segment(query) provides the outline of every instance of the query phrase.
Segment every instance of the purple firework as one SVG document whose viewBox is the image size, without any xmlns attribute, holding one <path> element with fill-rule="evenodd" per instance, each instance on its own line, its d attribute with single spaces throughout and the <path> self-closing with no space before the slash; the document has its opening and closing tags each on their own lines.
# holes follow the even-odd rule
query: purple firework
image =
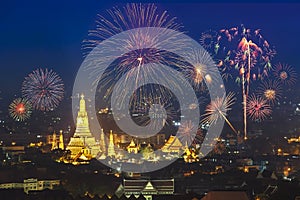
<svg viewBox="0 0 300 200">
<path fill-rule="evenodd" d="M 46 69 L 40 69 L 35 70 L 26 77 L 23 83 L 22 87 L 22 91 L 23 97 L 28 99 L 32 104 L 34 109 L 44 111 L 50 111 L 56 108 L 59 104 L 63 98 L 64 94 L 64 85 L 61 78 L 57 75 L 54 71 Z"/>
</svg>

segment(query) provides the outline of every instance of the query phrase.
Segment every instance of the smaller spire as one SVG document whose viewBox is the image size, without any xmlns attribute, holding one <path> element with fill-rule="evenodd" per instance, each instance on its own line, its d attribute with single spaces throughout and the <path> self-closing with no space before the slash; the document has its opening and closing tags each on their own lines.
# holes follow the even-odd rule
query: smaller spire
<svg viewBox="0 0 300 200">
<path fill-rule="evenodd" d="M 52 136 L 52 146 L 51 150 L 57 149 L 58 148 L 57 144 L 57 140 L 55 130 Z"/>
<path fill-rule="evenodd" d="M 115 157 L 115 151 L 114 147 L 113 134 L 111 129 L 110 131 L 109 142 L 107 155 L 111 157 Z"/>
<path fill-rule="evenodd" d="M 64 145 L 63 132 L 64 131 L 60 130 L 59 142 L 59 146 L 58 147 L 63 150 L 64 150 Z"/>
</svg>

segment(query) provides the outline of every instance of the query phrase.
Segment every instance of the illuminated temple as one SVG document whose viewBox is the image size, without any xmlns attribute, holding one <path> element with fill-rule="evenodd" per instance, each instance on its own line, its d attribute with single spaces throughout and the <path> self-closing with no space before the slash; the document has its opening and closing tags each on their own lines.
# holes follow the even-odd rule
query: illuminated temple
<svg viewBox="0 0 300 200">
<path fill-rule="evenodd" d="M 66 149 L 71 151 L 71 158 L 83 158 L 90 159 L 96 157 L 97 155 L 100 151 L 100 145 L 96 143 L 95 137 L 91 134 L 89 126 L 88 116 L 86 110 L 86 106 L 84 98 L 84 95 L 81 95 L 79 110 L 77 118 L 76 126 L 76 130 L 73 137 L 70 138 L 70 141 Z"/>
<path fill-rule="evenodd" d="M 162 152 L 169 153 L 173 152 L 174 153 L 179 153 L 183 150 L 183 146 L 179 139 L 177 138 L 179 137 L 173 136 L 171 135 L 168 140 L 166 144 L 162 147 Z"/>
</svg>

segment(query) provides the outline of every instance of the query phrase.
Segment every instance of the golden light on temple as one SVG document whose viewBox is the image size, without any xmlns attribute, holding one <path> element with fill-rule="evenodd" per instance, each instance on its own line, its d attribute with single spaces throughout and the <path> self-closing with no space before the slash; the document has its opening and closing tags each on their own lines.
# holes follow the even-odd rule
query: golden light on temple
<svg viewBox="0 0 300 200">
<path fill-rule="evenodd" d="M 249 168 L 245 167 L 243 171 L 246 173 L 250 172 L 249 171 Z"/>
<path fill-rule="evenodd" d="M 292 171 L 291 167 L 285 166 L 283 170 L 283 173 L 284 177 L 288 177 L 291 171 Z"/>
<path fill-rule="evenodd" d="M 279 148 L 277 150 L 278 155 L 281 154 L 282 154 L 282 150 L 283 149 Z"/>
<path fill-rule="evenodd" d="M 297 137 L 293 137 L 288 139 L 288 143 L 294 143 L 292 142 L 300 143 L 300 135 L 297 139 Z"/>
<path fill-rule="evenodd" d="M 86 108 L 86 102 L 83 94 L 80 95 L 81 98 L 79 104 L 79 108 L 77 116 L 76 126 L 76 130 L 75 131 L 74 136 L 71 137 L 66 149 L 71 151 L 71 156 L 72 164 L 76 165 L 78 164 L 82 164 L 89 163 L 85 161 L 87 161 L 93 158 L 98 154 L 100 150 L 100 146 L 96 142 L 95 138 L 92 134 L 89 127 L 89 120 Z M 62 131 L 60 131 L 60 135 L 55 134 L 55 138 L 59 138 L 60 142 L 58 146 L 56 142 L 55 142 L 52 149 L 61 148 L 59 149 L 64 149 L 63 136 Z M 84 162 L 76 162 L 80 160 Z"/>
</svg>

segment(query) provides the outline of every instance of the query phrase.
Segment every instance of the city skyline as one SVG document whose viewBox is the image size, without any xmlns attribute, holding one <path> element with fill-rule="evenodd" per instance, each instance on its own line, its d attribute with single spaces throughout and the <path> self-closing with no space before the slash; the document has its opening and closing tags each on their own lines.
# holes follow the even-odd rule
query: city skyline
<svg viewBox="0 0 300 200">
<path fill-rule="evenodd" d="M 107 2 L 92 0 L 88 2 L 78 1 L 55 1 L 44 2 L 34 0 L 29 2 L 13 1 L 2 3 L 0 13 L 0 191 L 1 199 L 53 199 L 158 200 L 162 199 L 195 200 L 225 200 L 229 199 L 250 200 L 296 200 L 300 199 L 300 64 L 298 57 L 300 44 L 299 36 L 300 2 L 235 2 L 181 0 L 148 3 L 119 1 Z"/>
<path fill-rule="evenodd" d="M 2 34 L 4 34 L 2 38 L 12 37 L 17 33 L 15 30 L 17 26 L 13 26 L 21 23 L 18 19 L 18 14 L 24 15 L 24 21 L 31 29 L 24 29 L 26 34 L 21 34 L 9 43 L 8 40 L 3 41 L 1 48 L 9 47 L 2 56 L 3 73 L 1 75 L 2 86 L 7 85 L 11 86 L 0 88 L 1 95 L 9 98 L 2 98 L 0 107 L 5 116 L 8 111 L 8 106 L 13 99 L 21 96 L 21 86 L 25 76 L 26 76 L 34 70 L 40 68 L 47 68 L 52 69 L 60 75 L 65 85 L 65 95 L 59 109 L 55 110 L 54 115 L 58 115 L 73 124 L 70 112 L 71 108 L 71 100 L 73 84 L 77 70 L 83 60 L 82 42 L 88 37 L 88 30 L 94 27 L 97 14 L 105 14 L 106 10 L 116 6 L 122 7 L 126 2 L 108 3 L 102 3 L 92 2 L 96 5 L 89 4 L 80 7 L 83 11 L 76 14 L 68 10 L 64 12 L 65 7 L 69 4 L 64 3 L 56 7 L 55 2 L 48 5 L 58 15 L 51 16 L 51 13 L 41 12 L 47 7 L 43 4 L 32 2 L 33 7 L 28 4 L 21 10 L 12 3 L 8 3 L 8 7 L 11 12 L 3 18 L 4 24 Z M 167 10 L 171 17 L 176 17 L 178 22 L 183 25 L 183 30 L 194 39 L 198 41 L 202 33 L 209 30 L 219 30 L 223 28 L 243 24 L 252 29 L 261 29 L 264 35 L 276 48 L 277 53 L 274 63 L 279 62 L 283 62 L 292 66 L 299 74 L 298 65 L 299 65 L 296 54 L 298 45 L 297 34 L 300 30 L 294 24 L 300 16 L 296 15 L 295 7 L 287 3 L 275 3 L 271 4 L 261 3 L 228 3 L 224 4 L 216 3 L 200 3 L 192 2 L 184 4 L 181 9 L 183 11 L 178 14 L 174 11 L 183 4 L 183 2 L 171 3 L 164 2 L 157 4 L 159 10 Z M 256 14 L 243 15 L 241 9 L 246 7 L 250 10 L 257 10 Z M 75 2 L 74 4 L 70 5 L 72 9 L 78 9 L 79 2 Z M 30 50 L 26 50 L 24 45 L 31 40 Z M 211 16 L 212 20 L 200 20 L 207 15 Z M 40 37 L 46 37 L 43 39 L 34 39 L 37 32 Z M 61 112 L 62 107 L 69 110 L 67 112 Z M 274 13 L 280 13 L 285 17 L 279 17 Z M 8 78 L 7 74 L 13 74 L 12 78 Z M 20 58 L 13 59 L 11 58 L 20 56 Z M 19 51 L 24 51 L 27 56 Z M 228 12 L 233 9 L 236 12 Z M 39 13 L 42 17 L 36 17 Z M 204 5 L 206 9 L 201 9 Z M 198 15 L 194 14 L 199 11 Z M 75 18 L 72 20 L 73 14 Z M 82 26 L 86 27 L 81 29 Z"/>
</svg>

